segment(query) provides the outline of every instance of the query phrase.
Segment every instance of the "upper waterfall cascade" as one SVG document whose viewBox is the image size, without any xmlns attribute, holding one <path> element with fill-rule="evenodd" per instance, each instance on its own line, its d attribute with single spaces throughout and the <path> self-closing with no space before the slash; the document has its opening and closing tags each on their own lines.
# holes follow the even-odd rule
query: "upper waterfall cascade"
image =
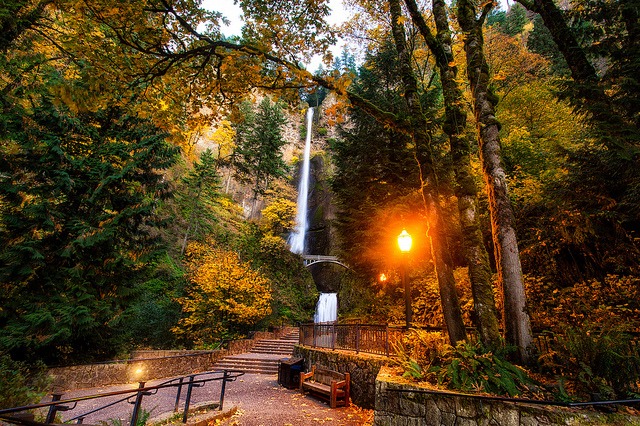
<svg viewBox="0 0 640 426">
<path fill-rule="evenodd" d="M 306 135 L 302 170 L 301 170 L 297 203 L 296 226 L 289 239 L 290 249 L 293 253 L 303 254 L 305 250 L 305 243 L 306 233 L 308 226 L 307 220 L 308 212 L 309 175 L 310 171 L 310 156 L 312 125 L 314 110 L 313 108 L 308 108 L 306 116 Z"/>
</svg>

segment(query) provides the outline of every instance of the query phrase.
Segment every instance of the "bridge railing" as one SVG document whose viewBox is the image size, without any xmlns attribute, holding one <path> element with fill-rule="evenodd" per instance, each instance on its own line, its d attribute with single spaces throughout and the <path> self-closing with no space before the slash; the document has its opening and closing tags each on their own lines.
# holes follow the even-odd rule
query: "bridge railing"
<svg viewBox="0 0 640 426">
<path fill-rule="evenodd" d="M 403 338 L 405 328 L 375 324 L 348 324 L 326 323 L 317 323 L 315 324 L 301 324 L 300 329 L 300 344 L 307 346 L 347 350 L 390 356 L 395 353 L 394 348 L 395 344 Z"/>
</svg>

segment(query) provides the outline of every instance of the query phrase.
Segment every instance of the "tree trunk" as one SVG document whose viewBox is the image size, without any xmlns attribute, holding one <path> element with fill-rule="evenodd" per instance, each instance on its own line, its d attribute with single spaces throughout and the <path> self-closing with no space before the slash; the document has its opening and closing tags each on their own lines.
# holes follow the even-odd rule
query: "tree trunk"
<svg viewBox="0 0 640 426">
<path fill-rule="evenodd" d="M 436 59 L 442 85 L 446 119 L 443 129 L 449 138 L 456 181 L 456 194 L 461 225 L 463 253 L 468 266 L 475 311 L 475 321 L 481 342 L 489 348 L 495 348 L 501 345 L 501 338 L 495 303 L 488 255 L 482 239 L 482 234 L 477 215 L 477 197 L 478 189 L 473 176 L 470 160 L 470 139 L 465 134 L 467 116 L 463 107 L 464 103 L 462 91 L 457 82 L 457 68 L 454 63 L 451 34 L 447 14 L 446 6 L 443 0 L 433 0 L 433 11 L 437 32 L 435 38 L 418 8 L 415 0 L 405 0 L 413 21 Z"/>
<path fill-rule="evenodd" d="M 505 333 L 507 342 L 517 347 L 519 361 L 526 363 L 531 362 L 532 338 L 530 321 L 526 308 L 526 300 L 517 240 L 514 227 L 514 218 L 508 194 L 505 173 L 501 163 L 501 157 L 499 133 L 499 123 L 495 116 L 495 97 L 488 88 L 489 78 L 489 69 L 484 56 L 482 25 L 484 18 L 490 10 L 490 6 L 484 8 L 481 18 L 476 20 L 476 7 L 468 0 L 458 0 L 458 20 L 465 37 L 464 41 L 467 64 L 467 74 L 471 86 L 475 115 L 479 132 L 480 154 L 489 200 L 497 269 L 504 296 Z"/>
<path fill-rule="evenodd" d="M 401 11 L 400 0 L 389 0 L 392 31 L 398 55 L 404 89 L 404 97 L 408 107 L 410 116 L 410 126 L 416 149 L 416 157 L 420 171 L 421 178 L 424 182 L 421 186 L 425 207 L 429 211 L 434 222 L 428 232 L 431 244 L 443 311 L 450 341 L 453 346 L 459 341 L 466 340 L 466 333 L 456 289 L 453 273 L 452 261 L 444 228 L 443 214 L 435 178 L 435 171 L 430 156 L 421 154 L 429 151 L 429 139 L 426 131 L 418 95 L 417 82 L 412 70 L 410 54 L 406 44 L 406 35 L 401 22 Z"/>
</svg>

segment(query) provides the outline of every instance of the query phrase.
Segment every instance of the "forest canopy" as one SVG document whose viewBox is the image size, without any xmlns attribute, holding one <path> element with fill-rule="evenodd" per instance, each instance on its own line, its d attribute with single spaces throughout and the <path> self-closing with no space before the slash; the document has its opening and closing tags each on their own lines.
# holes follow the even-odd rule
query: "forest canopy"
<svg viewBox="0 0 640 426">
<path fill-rule="evenodd" d="M 331 200 L 315 211 L 317 222 L 330 227 L 331 250 L 352 269 L 339 284 L 342 317 L 384 322 L 402 322 L 404 297 L 393 239 L 405 227 L 417 240 L 408 261 L 415 325 L 442 327 L 452 346 L 469 340 L 467 326 L 474 326 L 485 350 L 515 347 L 514 361 L 528 366 L 537 363 L 533 332 L 585 326 L 602 313 L 629 332 L 640 330 L 638 296 L 640 207 L 639 126 L 640 10 L 635 2 L 576 0 L 561 6 L 550 0 L 521 0 L 504 10 L 492 2 L 350 1 L 353 17 L 340 28 L 328 26 L 329 3 L 321 0 L 269 2 L 240 0 L 245 24 L 241 35 L 229 37 L 222 33 L 223 11 L 205 9 L 197 0 L 8 0 L 0 8 L 0 356 L 19 362 L 66 364 L 124 356 L 133 347 L 211 347 L 259 328 L 311 320 L 318 287 L 298 256 L 289 252 L 286 238 L 295 225 L 295 195 L 305 108 L 316 106 L 314 162 L 324 167 L 314 189 Z M 348 43 L 341 56 L 334 59 L 329 49 L 339 33 Z M 324 66 L 313 73 L 304 66 L 314 54 L 324 56 Z M 383 285 L 377 278 L 384 270 L 392 278 Z"/>
</svg>

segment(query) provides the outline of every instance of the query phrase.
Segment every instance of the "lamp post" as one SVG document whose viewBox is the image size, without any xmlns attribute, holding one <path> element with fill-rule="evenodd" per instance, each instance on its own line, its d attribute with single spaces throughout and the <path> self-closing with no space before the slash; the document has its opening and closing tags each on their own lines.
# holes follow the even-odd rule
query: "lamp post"
<svg viewBox="0 0 640 426">
<path fill-rule="evenodd" d="M 412 239 L 411 235 L 407 233 L 406 229 L 404 229 L 398 237 L 398 245 L 402 254 L 401 277 L 404 289 L 405 303 L 405 312 L 406 328 L 409 329 L 412 319 L 412 315 L 410 291 L 410 285 L 406 277 L 406 254 L 410 251 L 412 244 Z"/>
</svg>

